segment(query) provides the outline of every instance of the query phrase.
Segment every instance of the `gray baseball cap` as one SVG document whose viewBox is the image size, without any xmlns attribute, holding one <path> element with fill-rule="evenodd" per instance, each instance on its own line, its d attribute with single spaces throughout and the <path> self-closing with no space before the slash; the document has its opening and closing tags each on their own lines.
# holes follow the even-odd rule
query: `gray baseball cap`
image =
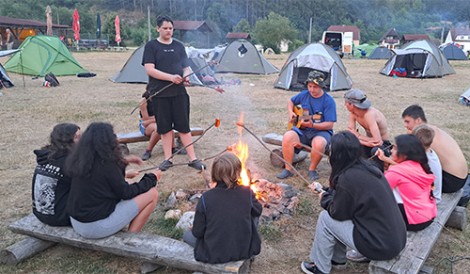
<svg viewBox="0 0 470 274">
<path fill-rule="evenodd" d="M 371 104 L 371 101 L 367 99 L 367 97 L 362 90 L 356 89 L 351 89 L 345 93 L 344 97 L 346 101 L 361 109 L 366 109 L 370 108 Z"/>
</svg>

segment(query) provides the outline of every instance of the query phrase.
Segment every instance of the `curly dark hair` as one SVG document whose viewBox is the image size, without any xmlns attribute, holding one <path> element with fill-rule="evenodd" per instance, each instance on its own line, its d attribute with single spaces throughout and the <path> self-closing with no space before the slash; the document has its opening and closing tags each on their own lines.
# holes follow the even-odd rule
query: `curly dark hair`
<svg viewBox="0 0 470 274">
<path fill-rule="evenodd" d="M 118 144 L 117 139 L 111 124 L 102 122 L 95 122 L 90 124 L 83 134 L 80 140 L 71 153 L 66 162 L 66 171 L 69 176 L 86 177 L 88 176 L 95 162 L 96 161 L 113 162 L 117 162 L 120 166 L 124 167 L 128 164 L 122 157 Z"/>
<path fill-rule="evenodd" d="M 70 123 L 61 123 L 54 126 L 49 138 L 50 143 L 41 148 L 49 151 L 48 158 L 53 159 L 58 155 L 68 154 L 72 150 L 74 143 L 74 139 L 75 135 L 80 128 L 78 125 Z"/>
<path fill-rule="evenodd" d="M 382 173 L 379 169 L 363 158 L 363 150 L 357 137 L 349 131 L 340 131 L 332 136 L 331 142 L 329 162 L 332 169 L 329 179 L 331 188 L 335 188 L 338 178 L 348 169 L 357 164 L 361 165 L 371 173 L 377 177 L 381 177 Z"/>
</svg>

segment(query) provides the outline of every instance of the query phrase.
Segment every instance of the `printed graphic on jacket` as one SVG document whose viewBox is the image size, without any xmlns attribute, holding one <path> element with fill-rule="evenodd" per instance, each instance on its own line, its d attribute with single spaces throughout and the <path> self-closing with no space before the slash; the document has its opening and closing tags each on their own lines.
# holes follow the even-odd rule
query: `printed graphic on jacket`
<svg viewBox="0 0 470 274">
<path fill-rule="evenodd" d="M 60 171 L 59 167 L 49 164 L 36 167 L 36 173 L 34 188 L 34 193 L 33 208 L 38 212 L 45 215 L 54 215 L 55 201 L 55 190 L 57 186 L 58 179 L 63 176 Z"/>
</svg>

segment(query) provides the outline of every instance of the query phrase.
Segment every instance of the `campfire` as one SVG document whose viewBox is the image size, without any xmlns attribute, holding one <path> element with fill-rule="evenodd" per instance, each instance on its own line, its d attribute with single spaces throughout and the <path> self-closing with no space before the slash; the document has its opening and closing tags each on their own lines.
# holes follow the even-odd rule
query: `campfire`
<svg viewBox="0 0 470 274">
<path fill-rule="evenodd" d="M 262 178 L 258 178 L 258 174 L 252 174 L 247 166 L 247 161 L 249 157 L 249 148 L 247 143 L 242 141 L 242 128 L 238 127 L 240 137 L 237 143 L 227 148 L 227 150 L 235 154 L 240 160 L 242 164 L 242 169 L 239 184 L 250 187 L 255 194 L 257 199 L 263 206 L 263 212 L 261 218 L 261 222 L 268 223 L 284 216 L 292 216 L 296 207 L 299 202 L 298 196 L 298 191 L 288 184 L 282 183 L 274 183 Z M 191 210 L 195 205 L 205 190 L 180 190 L 173 192 L 168 199 L 165 206 L 166 209 L 182 208 L 184 210 Z M 240 118 L 241 122 L 238 123 L 243 123 L 243 113 Z"/>
<path fill-rule="evenodd" d="M 283 183 L 275 184 L 264 179 L 256 178 L 256 174 L 252 175 L 250 171 L 246 166 L 249 155 L 249 151 L 248 144 L 242 141 L 242 128 L 238 126 L 239 135 L 240 135 L 238 143 L 232 147 L 232 151 L 240 160 L 242 164 L 242 170 L 239 185 L 249 186 L 252 189 L 258 199 L 263 206 L 263 212 L 262 219 L 265 221 L 277 220 L 282 214 L 287 214 L 292 215 L 295 208 L 299 201 L 297 197 L 297 192 L 289 185 Z M 243 123 L 243 112 L 240 117 L 239 123 Z"/>
</svg>

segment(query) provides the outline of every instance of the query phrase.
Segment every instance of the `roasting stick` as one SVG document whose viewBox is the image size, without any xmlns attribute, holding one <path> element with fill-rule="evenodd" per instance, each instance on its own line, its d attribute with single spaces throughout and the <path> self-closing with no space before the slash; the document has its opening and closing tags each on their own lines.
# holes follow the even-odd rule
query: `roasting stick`
<svg viewBox="0 0 470 274">
<path fill-rule="evenodd" d="M 145 101 L 146 102 L 152 98 L 165 90 L 170 87 L 177 84 L 171 82 L 147 98 Z M 195 71 L 192 72 L 187 75 L 183 76 L 183 78 L 189 77 L 211 65 L 213 65 L 216 63 L 212 62 L 211 62 L 200 68 Z M 218 86 L 214 88 L 212 87 L 207 87 L 213 89 L 220 93 L 222 93 L 225 91 L 219 86 Z M 140 102 L 131 112 L 130 114 L 132 115 L 144 102 Z"/>
<path fill-rule="evenodd" d="M 244 129 L 251 135 L 267 150 L 272 154 L 279 158 L 281 161 L 290 167 L 291 167 L 294 172 L 308 185 L 312 184 L 306 178 L 302 176 L 298 170 L 290 163 L 289 163 L 286 161 L 280 156 L 271 152 L 271 151 L 259 138 L 241 122 L 237 122 L 237 126 L 241 127 Z"/>
<path fill-rule="evenodd" d="M 221 155 L 227 151 L 231 151 L 232 149 L 231 147 L 227 147 L 222 151 L 216 154 L 209 157 L 204 158 L 199 161 L 206 161 L 212 159 Z M 159 170 L 159 167 L 157 166 L 153 166 L 151 167 L 138 170 L 138 172 L 143 172 L 151 170 Z M 180 166 L 187 165 L 191 162 L 187 162 L 183 163 L 176 163 L 171 166 Z"/>
<path fill-rule="evenodd" d="M 394 146 L 393 145 L 393 144 L 390 145 L 382 149 L 384 151 L 389 148 Z M 367 159 L 370 160 L 378 156 L 376 155 L 378 154 L 376 154 L 372 155 L 372 156 Z M 380 147 L 379 149 L 381 149 Z"/>
<path fill-rule="evenodd" d="M 174 156 L 184 149 L 192 145 L 202 138 L 207 131 L 211 129 L 211 128 L 215 126 L 217 129 L 220 125 L 220 119 L 218 118 L 216 118 L 214 123 L 205 129 L 199 137 L 187 145 L 183 146 L 185 147 L 180 148 L 167 159 L 168 160 L 172 159 Z"/>
</svg>

